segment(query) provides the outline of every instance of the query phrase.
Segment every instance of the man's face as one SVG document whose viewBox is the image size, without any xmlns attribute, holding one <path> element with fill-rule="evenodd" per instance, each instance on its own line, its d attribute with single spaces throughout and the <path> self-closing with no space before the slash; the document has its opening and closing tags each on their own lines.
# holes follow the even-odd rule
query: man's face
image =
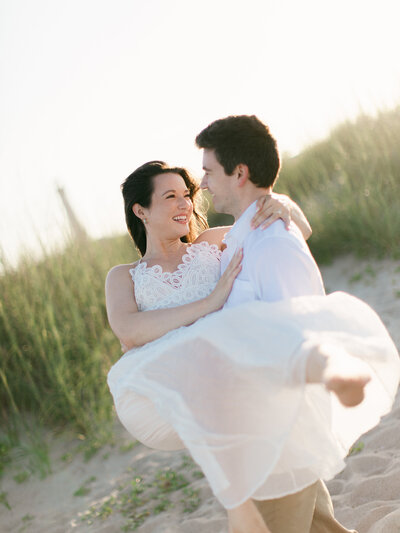
<svg viewBox="0 0 400 533">
<path fill-rule="evenodd" d="M 209 193 L 211 194 L 215 210 L 222 213 L 232 214 L 231 205 L 233 200 L 232 195 L 234 188 L 235 181 L 234 176 L 230 176 L 226 174 L 223 167 L 217 160 L 214 150 L 210 149 L 204 149 L 203 154 L 203 165 L 204 175 L 199 186 L 203 189 L 208 189 Z"/>
</svg>

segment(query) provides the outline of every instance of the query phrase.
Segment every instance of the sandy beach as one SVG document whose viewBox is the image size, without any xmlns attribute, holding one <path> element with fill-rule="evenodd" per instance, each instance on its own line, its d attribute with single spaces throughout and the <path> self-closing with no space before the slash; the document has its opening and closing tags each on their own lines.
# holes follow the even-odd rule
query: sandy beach
<svg viewBox="0 0 400 533">
<path fill-rule="evenodd" d="M 224 511 L 212 494 L 202 473 L 185 452 L 156 452 L 133 441 L 117 421 L 115 427 L 115 443 L 104 446 L 90 459 L 86 461 L 79 447 L 82 443 L 75 435 L 65 433 L 57 435 L 46 433 L 52 472 L 42 480 L 36 473 L 23 480 L 26 457 L 15 457 L 1 479 L 0 532 L 52 533 L 137 531 L 143 533 L 227 533 L 227 525 Z M 346 469 L 327 483 L 332 496 L 337 518 L 347 527 L 356 529 L 360 533 L 400 533 L 400 396 L 398 395 L 392 411 L 371 431 L 359 439 L 347 461 Z M 398 348 L 400 347 L 400 263 L 392 260 L 362 260 L 344 256 L 322 270 L 327 292 L 345 290 L 369 303 L 378 313 L 390 332 Z"/>
</svg>

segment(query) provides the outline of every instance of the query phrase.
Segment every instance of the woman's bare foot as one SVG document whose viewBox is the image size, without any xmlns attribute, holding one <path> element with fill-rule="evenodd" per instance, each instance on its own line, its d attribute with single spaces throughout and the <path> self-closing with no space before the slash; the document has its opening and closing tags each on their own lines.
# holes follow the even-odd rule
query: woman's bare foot
<svg viewBox="0 0 400 533">
<path fill-rule="evenodd" d="M 371 375 L 367 366 L 362 360 L 352 356 L 342 348 L 326 344 L 315 346 L 311 351 L 307 364 L 307 382 L 316 383 L 324 383 L 327 389 L 336 394 L 340 402 L 347 407 L 353 407 L 361 403 L 364 398 L 364 389 L 366 385 L 371 379 Z"/>
<path fill-rule="evenodd" d="M 271 533 L 267 526 L 265 524 L 261 516 L 254 503 L 250 499 L 239 506 L 228 511 L 229 529 L 229 533 Z"/>
<path fill-rule="evenodd" d="M 367 367 L 362 361 L 348 354 L 335 358 L 335 356 L 330 357 L 324 375 L 324 382 L 327 389 L 336 394 L 340 402 L 347 407 L 353 407 L 361 403 L 364 398 L 364 389 L 367 383 L 371 380 L 371 376 Z"/>
</svg>

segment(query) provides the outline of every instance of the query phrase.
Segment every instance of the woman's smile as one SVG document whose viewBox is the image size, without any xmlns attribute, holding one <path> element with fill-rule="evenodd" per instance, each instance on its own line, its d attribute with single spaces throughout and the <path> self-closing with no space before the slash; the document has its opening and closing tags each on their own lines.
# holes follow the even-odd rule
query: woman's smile
<svg viewBox="0 0 400 533">
<path fill-rule="evenodd" d="M 191 218 L 186 215 L 178 215 L 174 217 L 173 216 L 173 220 L 178 223 L 182 224 L 186 224 L 190 221 L 188 220 Z"/>
</svg>

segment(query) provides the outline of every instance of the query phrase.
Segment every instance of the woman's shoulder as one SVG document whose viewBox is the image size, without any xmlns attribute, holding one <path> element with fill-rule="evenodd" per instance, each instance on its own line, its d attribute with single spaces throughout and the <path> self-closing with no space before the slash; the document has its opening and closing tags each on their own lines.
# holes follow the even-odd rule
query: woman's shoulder
<svg viewBox="0 0 400 533">
<path fill-rule="evenodd" d="M 111 283 L 117 281 L 126 280 L 129 276 L 129 280 L 132 276 L 132 274 L 137 266 L 140 264 L 140 260 L 133 263 L 123 264 L 117 265 L 111 268 L 107 274 L 106 279 L 106 283 Z"/>
<path fill-rule="evenodd" d="M 222 242 L 224 237 L 226 233 L 230 230 L 231 226 L 220 226 L 218 227 L 210 228 L 203 231 L 196 239 L 192 244 L 197 244 L 203 242 L 208 242 L 208 244 L 218 246 L 219 249 L 221 249 L 223 243 Z"/>
</svg>

